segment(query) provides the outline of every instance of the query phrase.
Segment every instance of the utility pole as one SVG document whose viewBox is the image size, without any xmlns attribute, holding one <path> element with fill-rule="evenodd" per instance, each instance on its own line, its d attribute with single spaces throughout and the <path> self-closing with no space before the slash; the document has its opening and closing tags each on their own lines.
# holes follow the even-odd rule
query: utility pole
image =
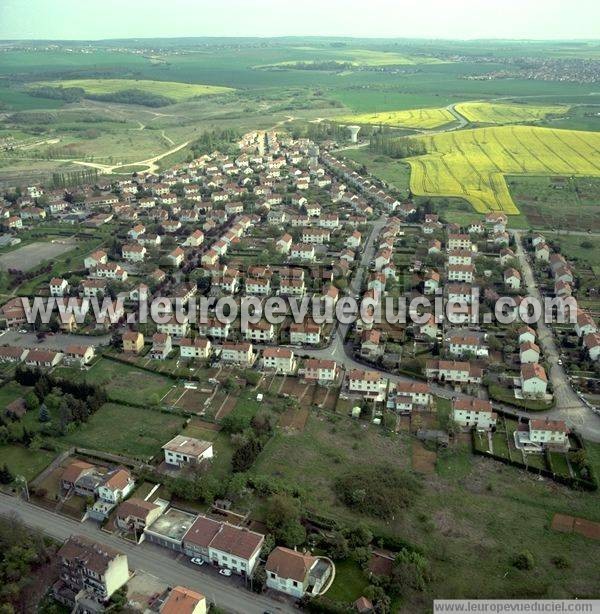
<svg viewBox="0 0 600 614">
<path fill-rule="evenodd" d="M 25 493 L 27 501 L 31 500 L 30 499 L 28 487 L 26 478 L 22 475 L 18 475 L 14 478 L 16 482 L 21 485 Z"/>
</svg>

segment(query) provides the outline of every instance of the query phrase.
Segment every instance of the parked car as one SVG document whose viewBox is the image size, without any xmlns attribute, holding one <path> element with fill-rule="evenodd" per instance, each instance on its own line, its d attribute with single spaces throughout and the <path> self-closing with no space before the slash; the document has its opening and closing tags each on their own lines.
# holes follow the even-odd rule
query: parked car
<svg viewBox="0 0 600 614">
<path fill-rule="evenodd" d="M 222 568 L 224 569 L 220 569 L 218 573 L 221 575 L 226 576 L 228 577 L 232 575 L 232 571 L 228 569 Z"/>
<path fill-rule="evenodd" d="M 196 565 L 200 566 L 205 564 L 205 562 L 203 559 L 196 557 L 190 559 L 190 562 Z"/>
</svg>

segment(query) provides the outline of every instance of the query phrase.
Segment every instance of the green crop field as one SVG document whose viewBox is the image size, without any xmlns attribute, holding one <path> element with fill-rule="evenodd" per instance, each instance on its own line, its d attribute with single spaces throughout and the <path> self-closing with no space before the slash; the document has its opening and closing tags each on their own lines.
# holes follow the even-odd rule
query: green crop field
<svg viewBox="0 0 600 614">
<path fill-rule="evenodd" d="M 455 109 L 470 122 L 475 123 L 504 124 L 510 124 L 537 121 L 547 118 L 549 116 L 559 116 L 563 115 L 569 111 L 569 107 L 556 105 L 548 106 L 517 104 L 482 102 L 466 102 L 455 105 Z"/>
<path fill-rule="evenodd" d="M 208 85 L 193 84 L 167 81 L 121 79 L 74 79 L 68 80 L 41 82 L 33 83 L 32 87 L 42 86 L 61 87 L 82 88 L 87 94 L 107 94 L 129 90 L 140 90 L 147 93 L 163 96 L 179 102 L 193 98 L 208 95 L 221 94 L 231 92 L 231 88 Z"/>
<path fill-rule="evenodd" d="M 600 134 L 594 133 L 521 126 L 507 126 L 475 129 L 429 136 L 410 137 L 420 139 L 427 148 L 427 155 L 407 159 L 411 167 L 410 187 L 414 194 L 425 196 L 457 196 L 469 201 L 477 212 L 502 211 L 513 216 L 520 212 L 512 199 L 505 180 L 505 174 L 516 174 L 600 176 L 600 164 L 597 153 L 600 143 Z"/>
<path fill-rule="evenodd" d="M 450 111 L 444 108 L 422 108 L 417 109 L 390 111 L 369 114 L 367 113 L 352 115 L 345 115 L 334 118 L 336 122 L 348 124 L 355 124 L 384 125 L 394 127 L 403 127 L 423 129 L 433 129 L 455 121 L 455 118 Z"/>
</svg>

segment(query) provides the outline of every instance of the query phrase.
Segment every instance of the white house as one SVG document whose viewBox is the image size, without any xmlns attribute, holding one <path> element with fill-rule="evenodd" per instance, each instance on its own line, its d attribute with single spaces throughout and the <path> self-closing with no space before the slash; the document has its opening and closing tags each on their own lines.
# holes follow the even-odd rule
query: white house
<svg viewBox="0 0 600 614">
<path fill-rule="evenodd" d="M 452 403 L 453 419 L 459 425 L 465 427 L 474 427 L 478 430 L 489 430 L 496 426 L 497 414 L 493 411 L 491 401 L 470 397 L 468 398 L 455 398 Z"/>
<path fill-rule="evenodd" d="M 290 325 L 290 342 L 293 344 L 302 344 L 313 345 L 320 343 L 321 326 L 313 322 L 305 321 L 300 323 L 294 322 Z"/>
<path fill-rule="evenodd" d="M 211 353 L 212 345 L 209 339 L 202 337 L 196 337 L 195 339 L 185 338 L 180 339 L 179 343 L 180 349 L 180 355 L 182 359 L 208 359 Z"/>
<path fill-rule="evenodd" d="M 221 354 L 221 360 L 223 363 L 227 363 L 239 365 L 247 367 L 252 365 L 254 361 L 253 347 L 251 343 L 243 343 L 225 342 L 222 347 Z"/>
<path fill-rule="evenodd" d="M 128 469 L 123 468 L 119 468 L 105 475 L 103 482 L 97 487 L 97 494 L 101 500 L 111 503 L 117 503 L 126 498 L 135 486 L 135 481 Z"/>
<path fill-rule="evenodd" d="M 324 559 L 279 546 L 272 551 L 267 559 L 265 568 L 267 577 L 266 581 L 267 587 L 282 592 L 298 599 L 302 598 L 308 592 L 313 595 L 319 594 L 329 579 L 333 568 L 330 563 Z"/>
<path fill-rule="evenodd" d="M 522 364 L 531 363 L 538 363 L 540 356 L 540 348 L 534 343 L 529 341 L 520 345 L 519 352 L 520 361 Z"/>
<path fill-rule="evenodd" d="M 50 296 L 57 297 L 61 297 L 69 293 L 69 285 L 66 279 L 60 278 L 52 278 L 50 282 Z"/>
<path fill-rule="evenodd" d="M 310 381 L 315 381 L 322 385 L 332 384 L 336 380 L 338 371 L 336 362 L 332 360 L 322 359 L 307 359 L 299 371 L 299 375 Z"/>
<path fill-rule="evenodd" d="M 211 442 L 203 441 L 182 435 L 177 435 L 163 446 L 165 461 L 168 465 L 172 465 L 181 467 L 185 464 L 190 465 L 200 464 L 203 460 L 213 459 L 213 446 Z"/>
<path fill-rule="evenodd" d="M 546 394 L 548 380 L 544 369 L 539 363 L 526 363 L 521 366 L 521 372 L 520 377 L 523 396 L 528 397 L 534 397 L 544 395 Z"/>
<path fill-rule="evenodd" d="M 376 371 L 365 371 L 358 369 L 354 369 L 349 372 L 348 377 L 348 391 L 351 393 L 359 393 L 368 398 L 377 401 L 384 401 L 388 384 L 388 380 L 384 378 Z"/>
<path fill-rule="evenodd" d="M 263 367 L 265 370 L 274 371 L 280 374 L 291 374 L 295 369 L 295 356 L 292 350 L 287 348 L 273 347 L 263 349 L 262 362 Z"/>
</svg>

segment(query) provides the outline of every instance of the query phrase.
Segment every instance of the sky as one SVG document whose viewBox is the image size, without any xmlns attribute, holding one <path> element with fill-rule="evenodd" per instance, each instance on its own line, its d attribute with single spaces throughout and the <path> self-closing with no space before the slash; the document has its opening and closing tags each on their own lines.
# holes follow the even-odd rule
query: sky
<svg viewBox="0 0 600 614">
<path fill-rule="evenodd" d="M 594 0 L 292 0 L 0 0 L 0 39 L 82 39 L 206 36 L 338 36 L 467 39 L 487 38 L 540 39 L 600 39 L 600 2 Z"/>
</svg>

